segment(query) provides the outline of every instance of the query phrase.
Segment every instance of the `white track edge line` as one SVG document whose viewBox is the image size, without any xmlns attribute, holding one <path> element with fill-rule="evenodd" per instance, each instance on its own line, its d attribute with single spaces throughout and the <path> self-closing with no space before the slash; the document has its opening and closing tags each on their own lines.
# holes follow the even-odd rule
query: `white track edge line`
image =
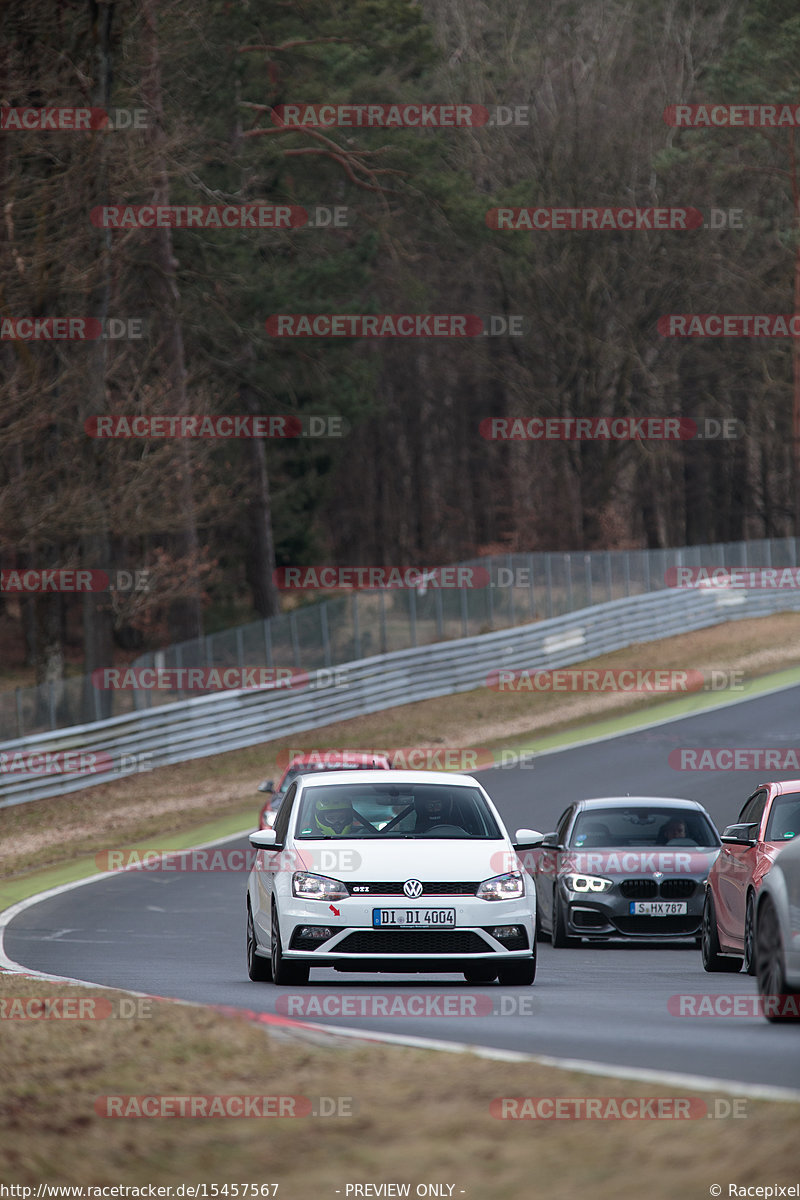
<svg viewBox="0 0 800 1200">
<path fill-rule="evenodd" d="M 708 1077 L 593 1062 L 586 1060 L 535 1055 L 486 1046 L 373 1031 L 361 1031 L 348 1028 L 304 1022 L 296 1025 L 299 1034 L 305 1029 L 332 1036 L 346 1037 L 365 1043 L 375 1042 L 443 1052 L 471 1054 L 496 1061 L 531 1062 L 559 1069 L 615 1078 L 650 1082 L 665 1086 L 691 1087 L 697 1090 L 710 1091 L 716 1090 L 755 1099 L 783 1101 L 800 1101 L 800 1091 L 766 1085 L 757 1085 Z M 97 880 L 120 874 L 106 871 L 101 875 L 63 885 L 19 902 L 0 914 L 0 965 L 10 972 L 48 981 L 121 992 L 130 995 L 214 1010 L 215 1006 L 176 998 L 157 997 L 147 993 L 31 970 L 9 958 L 5 951 L 4 936 L 7 925 L 19 914 L 37 903 Z"/>
</svg>

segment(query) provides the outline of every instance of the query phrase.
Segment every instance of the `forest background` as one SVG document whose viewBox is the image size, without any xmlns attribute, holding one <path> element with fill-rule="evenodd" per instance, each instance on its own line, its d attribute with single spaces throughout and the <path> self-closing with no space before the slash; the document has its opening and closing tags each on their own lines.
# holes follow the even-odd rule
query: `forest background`
<svg viewBox="0 0 800 1200">
<path fill-rule="evenodd" d="M 147 591 L 0 596 L 0 677 L 43 680 L 280 611 L 274 567 L 318 563 L 433 566 L 491 552 L 675 546 L 797 534 L 799 496 L 800 338 L 663 338 L 656 325 L 664 313 L 800 313 L 800 149 L 795 128 L 677 129 L 663 119 L 668 104 L 799 102 L 800 18 L 794 0 L 588 0 L 346 0 L 7 0 L 0 14 L 0 106 L 94 107 L 147 114 L 143 127 L 76 132 L 0 131 L 0 319 L 89 316 L 141 322 L 142 337 L 83 341 L 0 340 L 0 569 L 76 567 L 147 572 Z M 523 321 L 523 335 L 442 340 L 271 338 L 264 325 L 271 313 L 337 313 L 465 313 Z M 93 415 L 243 414 L 340 417 L 346 434 L 327 438 L 208 440 L 96 440 L 84 431 Z M 259 203 L 347 209 L 346 225 L 291 229 L 102 229 L 89 220 L 98 205 Z M 545 417 L 687 417 L 737 421 L 741 437 L 716 441 L 489 441 L 479 431 L 486 418 Z M 270 114 L 274 105 L 402 102 L 517 108 L 526 119 L 470 129 L 282 129 Z M 512 232 L 488 228 L 485 214 L 494 207 L 698 207 L 704 226 L 690 231 Z"/>
</svg>

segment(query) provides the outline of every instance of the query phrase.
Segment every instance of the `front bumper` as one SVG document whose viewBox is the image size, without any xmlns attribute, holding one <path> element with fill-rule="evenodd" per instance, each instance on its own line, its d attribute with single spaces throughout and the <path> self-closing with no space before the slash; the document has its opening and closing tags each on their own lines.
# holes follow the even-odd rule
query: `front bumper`
<svg viewBox="0 0 800 1200">
<path fill-rule="evenodd" d="M 603 939 L 624 937 L 643 940 L 694 938 L 700 934 L 702 920 L 703 882 L 695 879 L 692 894 L 679 899 L 686 904 L 686 914 L 656 916 L 631 914 L 631 906 L 636 900 L 622 894 L 618 884 L 609 892 L 598 894 L 577 893 L 567 889 L 563 882 L 559 884 L 561 905 L 566 918 L 567 933 L 571 936 Z M 670 904 L 674 901 L 653 896 L 654 900 Z"/>
<path fill-rule="evenodd" d="M 370 897 L 369 902 L 348 900 L 337 903 L 338 914 L 330 914 L 323 903 L 294 900 L 279 914 L 284 957 L 288 960 L 343 969 L 368 969 L 366 964 L 385 964 L 370 969 L 424 970 L 458 970 L 464 962 L 506 961 L 530 957 L 534 944 L 535 915 L 527 903 L 517 901 L 487 901 L 445 897 L 438 898 L 427 897 L 424 903 L 403 900 L 401 905 L 396 897 Z M 429 909 L 455 909 L 455 925 L 446 927 L 382 927 L 373 925 L 374 908 L 410 911 Z M 307 928 L 328 930 L 330 936 L 318 939 L 303 935 Z M 517 935 L 497 937 L 494 932 L 514 926 Z"/>
</svg>

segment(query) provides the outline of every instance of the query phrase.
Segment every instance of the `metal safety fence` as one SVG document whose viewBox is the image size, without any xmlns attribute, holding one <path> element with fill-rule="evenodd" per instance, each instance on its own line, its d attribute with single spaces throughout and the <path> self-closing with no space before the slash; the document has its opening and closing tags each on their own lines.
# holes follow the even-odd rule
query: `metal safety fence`
<svg viewBox="0 0 800 1200">
<path fill-rule="evenodd" d="M 800 608 L 800 592 L 706 589 L 656 591 L 594 604 L 576 611 L 509 628 L 347 661 L 336 671 L 309 675 L 303 686 L 238 689 L 130 712 L 103 721 L 5 742 L 0 749 L 0 808 L 71 792 L 137 772 L 143 765 L 154 768 L 288 737 L 335 722 L 404 704 L 484 687 L 493 671 L 560 668 L 629 646 L 733 620 Z M 81 767 L 72 774 L 63 768 L 70 762 Z"/>
<path fill-rule="evenodd" d="M 179 672 L 185 668 L 247 671 L 250 667 L 313 672 L 362 659 L 469 637 L 532 622 L 549 620 L 595 605 L 667 589 L 668 572 L 679 567 L 796 567 L 800 558 L 800 539 L 787 538 L 711 544 L 675 549 L 510 554 L 470 560 L 457 566 L 473 573 L 473 585 L 446 589 L 427 582 L 408 589 L 363 590 L 302 604 L 285 613 L 144 654 L 131 663 L 133 670 L 148 668 Z M 51 730 L 72 727 L 161 706 L 198 694 L 182 688 L 99 688 L 90 676 L 81 676 L 0 693 L 0 742 Z"/>
</svg>

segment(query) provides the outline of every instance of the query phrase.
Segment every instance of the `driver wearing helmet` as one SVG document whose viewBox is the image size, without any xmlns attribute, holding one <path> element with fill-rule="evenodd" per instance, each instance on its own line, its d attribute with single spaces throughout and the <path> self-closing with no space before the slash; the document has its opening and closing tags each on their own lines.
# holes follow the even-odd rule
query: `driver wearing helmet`
<svg viewBox="0 0 800 1200">
<path fill-rule="evenodd" d="M 313 821 L 315 828 L 322 836 L 331 837 L 346 837 L 359 831 L 355 812 L 350 801 L 334 797 L 321 797 L 314 802 L 313 815 Z"/>
<path fill-rule="evenodd" d="M 452 802 L 450 798 L 443 795 L 439 788 L 427 794 L 418 795 L 414 799 L 414 806 L 416 814 L 415 833 L 427 832 L 439 825 L 450 824 L 451 818 Z"/>
</svg>

